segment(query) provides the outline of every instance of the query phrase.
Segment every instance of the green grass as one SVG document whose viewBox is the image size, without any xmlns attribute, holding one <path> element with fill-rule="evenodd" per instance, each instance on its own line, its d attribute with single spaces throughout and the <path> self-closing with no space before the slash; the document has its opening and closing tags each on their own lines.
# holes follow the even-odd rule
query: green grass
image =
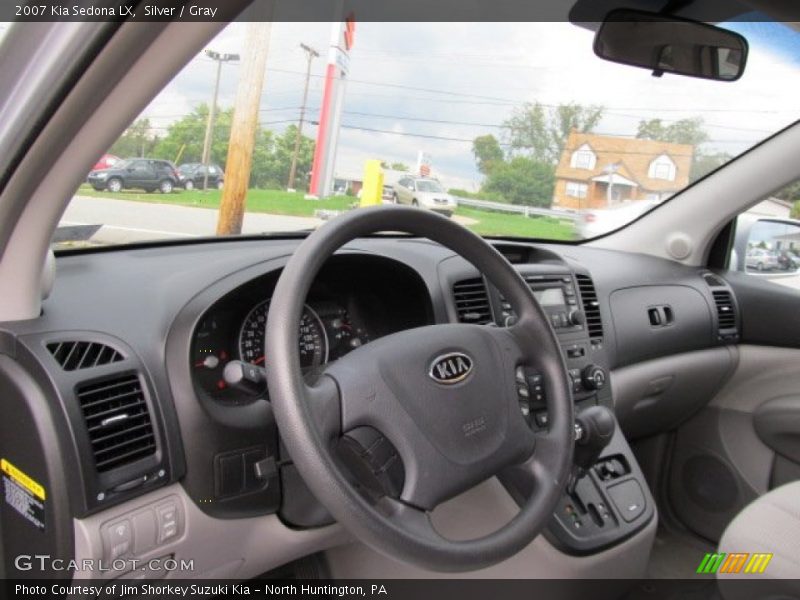
<svg viewBox="0 0 800 600">
<path fill-rule="evenodd" d="M 486 211 L 462 207 L 457 210 L 455 214 L 479 221 L 477 224 L 467 226 L 480 235 L 495 236 L 530 237 L 534 238 L 558 240 L 571 240 L 576 238 L 572 224 L 548 217 L 526 217 L 522 215 Z"/>
<path fill-rule="evenodd" d="M 351 197 L 341 196 L 318 200 L 306 200 L 302 192 L 288 192 L 280 190 L 250 189 L 246 201 L 247 212 L 254 212 L 298 216 L 313 216 L 315 210 L 345 210 L 357 200 Z M 205 192 L 198 190 L 187 191 L 177 190 L 171 194 L 149 193 L 132 190 L 127 190 L 116 194 L 106 191 L 96 191 L 88 185 L 83 185 L 78 189 L 77 195 L 134 201 L 180 205 L 218 209 L 222 192 L 216 189 Z"/>
<path fill-rule="evenodd" d="M 574 229 L 571 224 L 548 217 L 525 217 L 521 215 L 486 211 L 463 207 L 457 210 L 456 214 L 478 222 L 466 226 L 480 235 L 524 237 L 559 240 L 568 240 L 575 239 Z M 250 212 L 309 217 L 314 217 L 314 210 L 346 210 L 358 201 L 354 198 L 345 196 L 339 196 L 318 200 L 305 200 L 303 192 L 288 192 L 280 190 L 251 189 L 248 193 L 246 210 Z M 87 185 L 82 185 L 76 194 L 85 196 L 134 201 L 180 205 L 218 209 L 222 192 L 218 190 L 209 190 L 205 192 L 198 190 L 189 191 L 177 190 L 171 194 L 149 193 L 138 191 L 125 191 L 115 194 L 105 191 L 98 192 Z"/>
</svg>

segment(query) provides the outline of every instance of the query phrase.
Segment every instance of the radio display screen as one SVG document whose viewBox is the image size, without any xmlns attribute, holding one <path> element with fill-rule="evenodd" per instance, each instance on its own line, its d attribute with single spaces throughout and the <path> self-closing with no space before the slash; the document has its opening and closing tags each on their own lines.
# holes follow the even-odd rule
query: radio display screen
<svg viewBox="0 0 800 600">
<path fill-rule="evenodd" d="M 542 307 L 553 306 L 562 306 L 566 304 L 564 294 L 562 288 L 558 287 L 553 288 L 549 288 L 537 290 L 534 290 L 534 296 Z"/>
</svg>

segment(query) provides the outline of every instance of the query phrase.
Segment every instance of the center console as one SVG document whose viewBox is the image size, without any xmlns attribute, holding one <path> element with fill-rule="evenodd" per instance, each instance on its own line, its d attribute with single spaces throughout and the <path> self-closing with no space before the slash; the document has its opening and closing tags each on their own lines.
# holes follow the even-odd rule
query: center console
<svg viewBox="0 0 800 600">
<path fill-rule="evenodd" d="M 619 427 L 612 427 L 613 433 L 591 457 L 591 463 L 574 470 L 572 480 L 559 501 L 545 534 L 549 541 L 565 553 L 579 555 L 590 554 L 619 543 L 644 528 L 651 520 L 655 512 L 655 503 L 632 452 Z M 517 267 L 552 324 L 560 343 L 571 382 L 576 414 L 580 423 L 582 413 L 591 407 L 613 408 L 612 392 L 608 379 L 609 361 L 605 345 L 605 333 L 601 307 L 591 278 L 588 273 L 575 272 L 566 267 L 549 264 L 536 264 Z M 531 368 L 519 367 L 516 373 L 520 409 L 534 431 L 548 428 L 547 387 L 542 374 Z M 511 325 L 516 319 L 512 306 L 489 284 L 489 296 L 497 326 Z M 500 479 L 514 498 L 520 502 L 531 493 L 510 473 Z M 580 451 L 580 439 L 576 443 L 576 461 Z M 609 410 L 610 419 L 615 423 L 615 419 Z"/>
</svg>

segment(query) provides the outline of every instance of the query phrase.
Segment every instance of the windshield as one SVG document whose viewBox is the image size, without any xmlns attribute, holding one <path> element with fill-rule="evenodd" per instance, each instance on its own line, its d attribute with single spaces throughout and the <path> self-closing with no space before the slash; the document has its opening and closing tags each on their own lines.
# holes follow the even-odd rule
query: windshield
<svg viewBox="0 0 800 600">
<path fill-rule="evenodd" d="M 425 192 L 442 192 L 443 190 L 442 186 L 437 182 L 431 181 L 419 180 L 416 185 L 418 191 Z"/>
<path fill-rule="evenodd" d="M 154 239 L 306 231 L 345 211 L 386 202 L 433 210 L 483 235 L 571 241 L 591 238 L 624 226 L 799 117 L 797 32 L 779 23 L 738 23 L 726 25 L 747 37 L 751 49 L 745 74 L 735 82 L 719 82 L 666 74 L 657 78 L 649 71 L 601 60 L 592 51 L 594 31 L 569 23 L 364 23 L 347 51 L 343 42 L 329 53 L 332 36 L 345 35 L 343 23 L 272 23 L 268 44 L 253 44 L 247 24 L 231 23 L 185 67 L 106 151 L 116 156 L 165 159 L 189 171 L 193 165 L 214 164 L 207 177 L 187 178 L 150 166 L 121 177 L 86 177 L 67 209 L 62 226 L 89 225 L 94 232 L 80 244 L 115 244 Z M 418 191 L 447 191 L 447 199 L 416 198 L 414 186 L 397 185 L 420 176 L 437 180 L 416 180 Z M 237 104 L 239 86 L 259 86 L 258 105 Z M 257 112 L 257 126 L 246 131 L 236 126 L 235 112 Z M 243 80 L 247 60 L 264 62 L 263 79 Z M 222 218 L 221 203 L 243 212 L 242 220 Z M 247 168 L 239 168 L 241 152 L 250 143 L 252 150 Z"/>
</svg>

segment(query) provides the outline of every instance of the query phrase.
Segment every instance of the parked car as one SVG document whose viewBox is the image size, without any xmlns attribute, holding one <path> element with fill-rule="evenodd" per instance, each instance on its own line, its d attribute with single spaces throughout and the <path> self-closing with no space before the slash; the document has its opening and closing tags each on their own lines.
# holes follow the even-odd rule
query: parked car
<svg viewBox="0 0 800 600">
<path fill-rule="evenodd" d="M 110 168 L 116 165 L 119 161 L 123 160 L 121 158 L 112 154 L 107 153 L 102 156 L 93 167 L 92 171 L 102 170 Z"/>
<path fill-rule="evenodd" d="M 438 180 L 430 178 L 417 178 L 409 176 L 401 178 L 393 188 L 393 202 L 400 204 L 407 204 L 428 209 L 448 217 L 452 214 L 457 206 L 456 200 L 444 190 Z"/>
<path fill-rule="evenodd" d="M 389 202 L 393 201 L 394 195 L 394 191 L 392 185 L 383 185 L 382 192 L 382 199 L 384 202 L 389 201 Z"/>
<path fill-rule="evenodd" d="M 747 269 L 754 269 L 758 271 L 774 270 L 779 268 L 779 261 L 778 256 L 774 253 L 765 249 L 759 248 L 753 248 L 748 250 L 745 261 L 745 265 Z"/>
<path fill-rule="evenodd" d="M 631 222 L 661 202 L 653 200 L 644 200 L 625 203 L 607 208 L 588 209 L 582 210 L 576 224 L 580 239 L 587 239 L 613 231 Z"/>
<path fill-rule="evenodd" d="M 202 163 L 185 163 L 178 167 L 179 180 L 178 185 L 188 191 L 197 188 L 204 188 L 206 168 Z M 208 169 L 207 187 L 222 189 L 224 181 L 224 173 L 221 167 L 215 164 L 209 164 Z"/>
<path fill-rule="evenodd" d="M 89 174 L 88 182 L 97 191 L 106 190 L 116 193 L 126 189 L 142 189 L 149 193 L 157 190 L 163 193 L 171 193 L 180 181 L 180 177 L 172 162 L 165 160 L 140 158 L 120 161 L 111 168 L 93 171 Z"/>
</svg>

